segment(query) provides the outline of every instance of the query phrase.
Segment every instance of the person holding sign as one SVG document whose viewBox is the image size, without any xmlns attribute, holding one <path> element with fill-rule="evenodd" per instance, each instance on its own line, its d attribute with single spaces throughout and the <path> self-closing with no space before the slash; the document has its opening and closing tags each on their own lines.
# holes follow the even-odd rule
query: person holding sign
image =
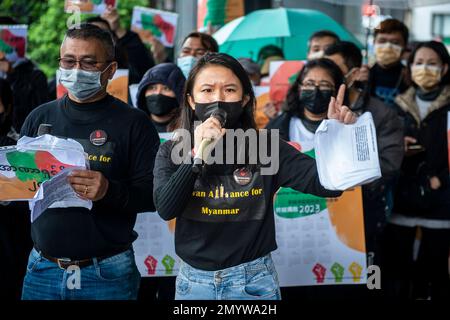
<svg viewBox="0 0 450 320">
<path fill-rule="evenodd" d="M 349 105 L 353 111 L 359 114 L 366 112 L 371 112 L 375 124 L 379 159 L 382 178 L 377 180 L 362 187 L 365 225 L 366 249 L 371 258 L 373 264 L 380 265 L 381 235 L 386 223 L 386 219 L 392 209 L 392 201 L 386 201 L 393 198 L 393 185 L 399 173 L 404 154 L 403 137 L 403 124 L 395 111 L 387 106 L 380 100 L 370 95 L 368 83 L 359 80 L 362 68 L 362 55 L 360 50 L 355 44 L 345 41 L 340 42 L 325 49 L 325 57 L 334 61 L 339 67 L 344 75 L 348 90 Z"/>
<path fill-rule="evenodd" d="M 276 248 L 273 208 L 273 196 L 280 186 L 291 187 L 296 190 L 326 197 L 338 197 L 342 192 L 327 190 L 320 185 L 315 160 L 299 152 L 283 140 L 279 139 L 276 132 L 263 134 L 255 130 L 253 114 L 255 99 L 250 80 L 239 62 L 227 54 L 209 53 L 202 57 L 193 68 L 186 83 L 181 116 L 178 125 L 182 139 L 169 141 L 161 145 L 156 158 L 154 173 L 154 199 L 157 210 L 161 217 L 166 220 L 177 218 L 175 237 L 176 254 L 182 259 L 176 283 L 176 299 L 281 299 L 277 275 L 270 253 Z M 355 123 L 356 117 L 343 103 L 344 86 L 336 99 L 330 96 L 328 117 L 344 123 Z M 215 157 L 220 153 L 231 155 L 226 162 L 212 162 L 207 158 L 207 164 L 197 166 L 199 156 L 204 156 L 205 141 L 213 144 Z M 256 155 L 254 142 L 236 142 L 232 135 L 236 131 L 227 129 L 243 129 L 249 134 L 258 135 L 260 155 L 254 163 L 251 158 Z M 267 170 L 272 163 L 263 160 L 261 153 L 272 150 L 272 161 L 279 161 L 276 170 Z M 179 147 L 187 141 L 188 146 L 180 152 Z M 202 122 L 194 130 L 194 120 Z M 182 161 L 176 156 L 181 154 Z M 194 168 L 191 160 L 194 156 Z"/>
<path fill-rule="evenodd" d="M 12 117 L 13 127 L 16 132 L 17 137 L 26 118 L 31 111 L 45 102 L 49 101 L 47 79 L 45 75 L 34 62 L 28 59 L 25 54 L 26 44 L 27 39 L 26 35 L 21 37 L 14 35 L 15 31 L 25 26 L 17 25 L 16 21 L 10 17 L 4 17 L 0 16 L 0 41 L 6 44 L 14 53 L 9 55 L 4 53 L 0 47 L 0 78 L 6 78 L 13 91 L 13 101 L 14 105 Z M 17 47 L 17 43 L 21 43 L 21 48 Z"/>
<path fill-rule="evenodd" d="M 332 61 L 327 59 L 322 58 L 309 61 L 301 70 L 288 92 L 286 101 L 283 107 L 283 113 L 271 121 L 266 128 L 279 130 L 281 138 L 291 142 L 294 145 L 303 153 L 315 155 L 314 148 L 314 141 L 316 130 L 323 121 L 329 117 L 328 111 L 330 98 L 335 97 L 339 104 L 343 105 L 345 100 L 345 93 L 344 78 L 342 73 L 338 66 Z M 315 294 L 325 295 L 331 297 L 335 292 L 333 286 L 329 286 L 318 288 L 318 291 L 309 289 L 309 287 L 298 287 L 283 287 L 283 293 L 287 299 L 292 299 L 300 295 L 306 295 L 311 296 Z M 352 294 L 352 286 L 347 286 L 343 289 L 341 285 L 338 290 L 345 290 L 346 294 Z M 302 201 L 309 201 L 304 199 L 305 195 L 299 194 L 295 194 L 297 198 L 303 197 Z M 350 240 L 350 234 L 345 237 Z"/>
<path fill-rule="evenodd" d="M 450 294 L 450 284 L 448 274 L 448 257 L 450 246 L 450 188 L 447 131 L 447 118 L 450 111 L 450 56 L 444 44 L 434 41 L 418 44 L 412 52 L 408 62 L 413 84 L 405 93 L 398 95 L 395 100 L 405 124 L 405 155 L 394 201 L 393 214 L 388 225 L 387 255 L 388 268 L 385 273 L 394 283 L 391 294 L 409 295 L 409 290 L 412 272 L 414 242 L 417 228 L 421 231 L 421 241 L 418 262 L 419 277 L 424 289 L 430 285 L 431 291 L 415 292 L 416 297 L 426 298 L 430 295 L 432 300 L 438 299 L 448 301 Z"/>
<path fill-rule="evenodd" d="M 90 170 L 74 170 L 67 180 L 80 198 L 93 201 L 93 210 L 74 207 L 62 208 L 52 207 L 43 211 L 42 215 L 32 223 L 32 235 L 34 246 L 29 258 L 27 273 L 24 280 L 22 298 L 26 300 L 97 299 L 136 299 L 140 280 L 131 245 L 137 237 L 133 230 L 137 212 L 154 211 L 152 199 L 147 194 L 153 190 L 152 176 L 153 162 L 160 142 L 156 131 L 144 113 L 107 94 L 106 88 L 117 67 L 114 55 L 114 46 L 110 33 L 90 24 L 81 24 L 66 31 L 60 51 L 60 80 L 69 92 L 64 97 L 41 106 L 31 113 L 25 122 L 21 135 L 33 137 L 39 134 L 41 126 L 46 126 L 52 135 L 74 139 L 82 145 L 88 157 Z"/>
<path fill-rule="evenodd" d="M 127 63 L 130 74 L 129 79 L 129 84 L 139 83 L 142 78 L 145 71 L 149 69 L 155 65 L 154 59 L 141 40 L 138 34 L 130 30 L 127 30 L 121 26 L 119 16 L 117 9 L 112 6 L 108 5 L 105 12 L 99 17 L 109 25 L 109 29 L 116 40 L 116 45 L 118 48 L 118 52 L 124 52 L 127 59 Z M 102 23 L 100 19 L 90 18 L 89 22 L 98 24 L 100 28 Z"/>
</svg>

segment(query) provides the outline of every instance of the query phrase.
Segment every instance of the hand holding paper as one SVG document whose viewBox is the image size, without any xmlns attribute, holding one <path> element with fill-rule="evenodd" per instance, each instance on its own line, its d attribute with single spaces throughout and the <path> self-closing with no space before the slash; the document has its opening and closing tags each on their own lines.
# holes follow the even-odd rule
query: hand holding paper
<svg viewBox="0 0 450 320">
<path fill-rule="evenodd" d="M 105 195 L 108 189 L 109 183 L 108 181 L 101 172 L 88 170 L 74 170 L 67 178 L 70 184 L 74 190 L 82 199 L 96 201 L 101 200 Z"/>
<path fill-rule="evenodd" d="M 341 113 L 336 116 L 345 120 L 339 123 L 336 118 L 329 120 L 323 120 L 315 134 L 314 141 L 319 178 L 322 185 L 329 190 L 345 190 L 352 187 L 368 183 L 381 177 L 377 147 L 376 132 L 371 113 L 367 112 L 360 116 L 355 123 L 346 125 L 345 121 L 352 121 L 354 116 L 349 116 L 345 109 L 341 111 L 346 114 Z"/>
</svg>

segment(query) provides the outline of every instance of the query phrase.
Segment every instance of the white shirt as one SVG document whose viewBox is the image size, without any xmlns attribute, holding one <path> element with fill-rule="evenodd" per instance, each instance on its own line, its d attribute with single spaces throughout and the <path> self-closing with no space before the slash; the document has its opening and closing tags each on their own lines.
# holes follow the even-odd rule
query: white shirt
<svg viewBox="0 0 450 320">
<path fill-rule="evenodd" d="M 300 118 L 294 116 L 290 119 L 289 128 L 289 140 L 295 142 L 299 143 L 301 146 L 301 151 L 306 152 L 314 149 L 314 136 L 315 134 L 306 129 Z"/>
</svg>

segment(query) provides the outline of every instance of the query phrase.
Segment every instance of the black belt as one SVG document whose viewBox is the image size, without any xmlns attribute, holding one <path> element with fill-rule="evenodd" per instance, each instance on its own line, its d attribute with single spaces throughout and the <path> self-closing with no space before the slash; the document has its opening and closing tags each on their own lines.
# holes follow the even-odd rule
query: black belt
<svg viewBox="0 0 450 320">
<path fill-rule="evenodd" d="M 71 266 L 77 266 L 80 268 L 86 267 L 94 264 L 94 258 L 85 259 L 79 260 L 74 260 L 67 258 L 57 258 L 47 255 L 41 251 L 36 248 L 35 248 L 39 253 L 41 256 L 48 260 L 57 264 L 59 268 L 64 269 L 64 270 Z M 98 262 L 118 254 L 120 253 L 115 253 L 113 254 L 99 257 L 95 258 Z"/>
</svg>

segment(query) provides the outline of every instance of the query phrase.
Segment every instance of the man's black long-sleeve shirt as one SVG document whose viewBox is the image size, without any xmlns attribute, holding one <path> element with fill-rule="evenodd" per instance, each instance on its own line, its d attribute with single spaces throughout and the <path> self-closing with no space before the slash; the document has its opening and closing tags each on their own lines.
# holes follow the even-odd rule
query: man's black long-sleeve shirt
<svg viewBox="0 0 450 320">
<path fill-rule="evenodd" d="M 81 259 L 111 255 L 128 249 L 137 236 L 133 230 L 137 212 L 154 211 L 154 206 L 152 200 L 154 159 L 159 146 L 158 134 L 145 114 L 108 95 L 104 99 L 92 103 L 80 104 L 70 100 L 67 96 L 43 105 L 32 112 L 26 120 L 21 132 L 22 136 L 36 136 L 40 123 L 52 124 L 51 134 L 60 137 L 72 138 L 82 144 L 89 156 L 90 170 L 101 171 L 109 182 L 109 187 L 104 198 L 93 203 L 93 207 L 90 211 L 84 208 L 49 208 L 32 225 L 32 235 L 35 246 L 46 254 L 57 258 L 64 257 L 75 259 Z M 106 133 L 107 139 L 105 143 L 99 146 L 92 144 L 90 135 L 99 129 Z"/>
</svg>

